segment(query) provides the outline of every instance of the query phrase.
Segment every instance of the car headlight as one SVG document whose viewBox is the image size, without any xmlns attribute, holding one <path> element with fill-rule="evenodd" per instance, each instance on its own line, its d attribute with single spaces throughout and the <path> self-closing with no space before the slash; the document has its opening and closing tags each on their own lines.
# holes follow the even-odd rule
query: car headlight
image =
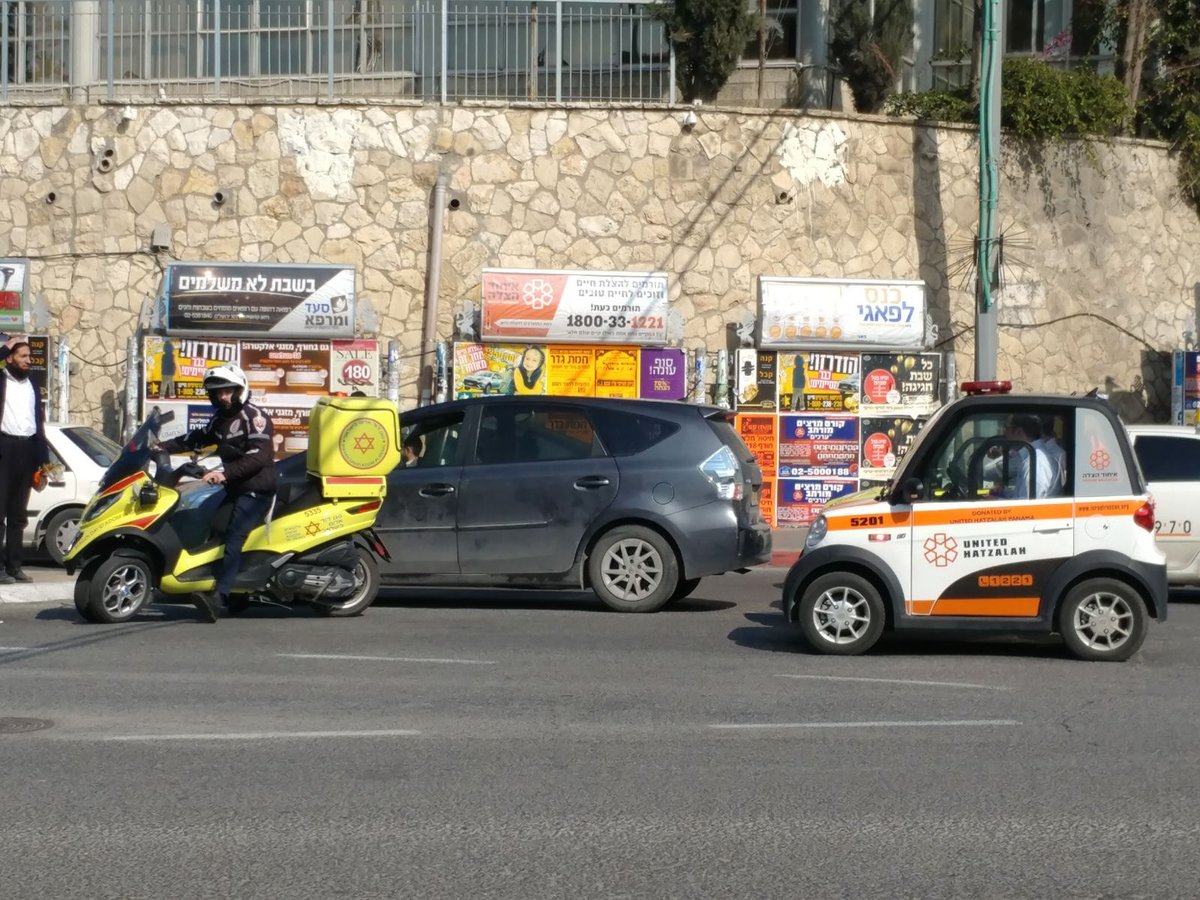
<svg viewBox="0 0 1200 900">
<path fill-rule="evenodd" d="M 93 520 L 114 504 L 122 494 L 119 492 L 98 498 L 92 502 L 86 510 L 80 522 L 83 523 Z"/>
<path fill-rule="evenodd" d="M 817 517 L 812 524 L 806 537 L 805 544 L 806 549 L 810 549 L 815 547 L 823 540 L 827 533 L 827 521 L 823 514 Z"/>
</svg>

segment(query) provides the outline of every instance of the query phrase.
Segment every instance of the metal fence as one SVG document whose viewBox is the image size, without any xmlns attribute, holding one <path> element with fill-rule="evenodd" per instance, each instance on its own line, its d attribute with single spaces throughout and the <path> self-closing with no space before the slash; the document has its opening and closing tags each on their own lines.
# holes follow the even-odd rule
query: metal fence
<svg viewBox="0 0 1200 900">
<path fill-rule="evenodd" d="M 201 100 L 238 98 L 270 100 L 389 98 L 444 102 L 464 100 L 623 101 L 670 101 L 674 82 L 674 57 L 661 22 L 653 13 L 651 0 L 219 0 L 0 0 L 0 101 L 123 99 Z"/>
</svg>

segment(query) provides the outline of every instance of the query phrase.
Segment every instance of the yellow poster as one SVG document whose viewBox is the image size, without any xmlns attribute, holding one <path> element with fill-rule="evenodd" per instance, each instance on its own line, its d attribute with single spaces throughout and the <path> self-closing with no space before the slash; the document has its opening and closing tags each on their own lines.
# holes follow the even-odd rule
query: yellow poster
<svg viewBox="0 0 1200 900">
<path fill-rule="evenodd" d="M 586 346 L 563 345 L 553 346 L 549 346 L 549 366 L 547 378 L 547 393 L 552 395 L 588 397 L 595 396 L 596 384 L 595 348 Z"/>
<path fill-rule="evenodd" d="M 638 348 L 607 348 L 597 350 L 595 360 L 595 397 L 638 398 Z"/>
<path fill-rule="evenodd" d="M 221 363 L 239 363 L 240 347 L 238 341 L 222 341 L 202 339 L 168 338 L 153 336 L 146 338 L 144 348 L 146 400 L 208 400 L 202 384 L 207 368 Z"/>
</svg>

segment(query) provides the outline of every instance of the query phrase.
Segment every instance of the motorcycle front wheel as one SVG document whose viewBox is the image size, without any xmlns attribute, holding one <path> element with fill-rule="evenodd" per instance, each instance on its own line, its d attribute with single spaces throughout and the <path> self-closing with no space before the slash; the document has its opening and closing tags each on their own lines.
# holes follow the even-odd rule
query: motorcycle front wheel
<svg viewBox="0 0 1200 900">
<path fill-rule="evenodd" d="M 107 558 L 90 572 L 81 572 L 75 591 L 75 606 L 85 618 L 94 623 L 115 624 L 129 621 L 149 603 L 154 589 L 153 569 L 149 560 L 140 555 L 120 555 Z"/>
</svg>

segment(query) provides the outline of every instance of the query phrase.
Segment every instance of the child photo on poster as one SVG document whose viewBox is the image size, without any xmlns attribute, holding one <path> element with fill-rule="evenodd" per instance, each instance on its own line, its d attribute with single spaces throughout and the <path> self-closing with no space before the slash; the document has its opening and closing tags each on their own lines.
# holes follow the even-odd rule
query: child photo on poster
<svg viewBox="0 0 1200 900">
<path fill-rule="evenodd" d="M 509 380 L 509 395 L 546 394 L 546 365 L 547 355 L 544 347 L 529 344 L 523 348 L 520 359 L 511 368 L 508 374 Z"/>
</svg>

